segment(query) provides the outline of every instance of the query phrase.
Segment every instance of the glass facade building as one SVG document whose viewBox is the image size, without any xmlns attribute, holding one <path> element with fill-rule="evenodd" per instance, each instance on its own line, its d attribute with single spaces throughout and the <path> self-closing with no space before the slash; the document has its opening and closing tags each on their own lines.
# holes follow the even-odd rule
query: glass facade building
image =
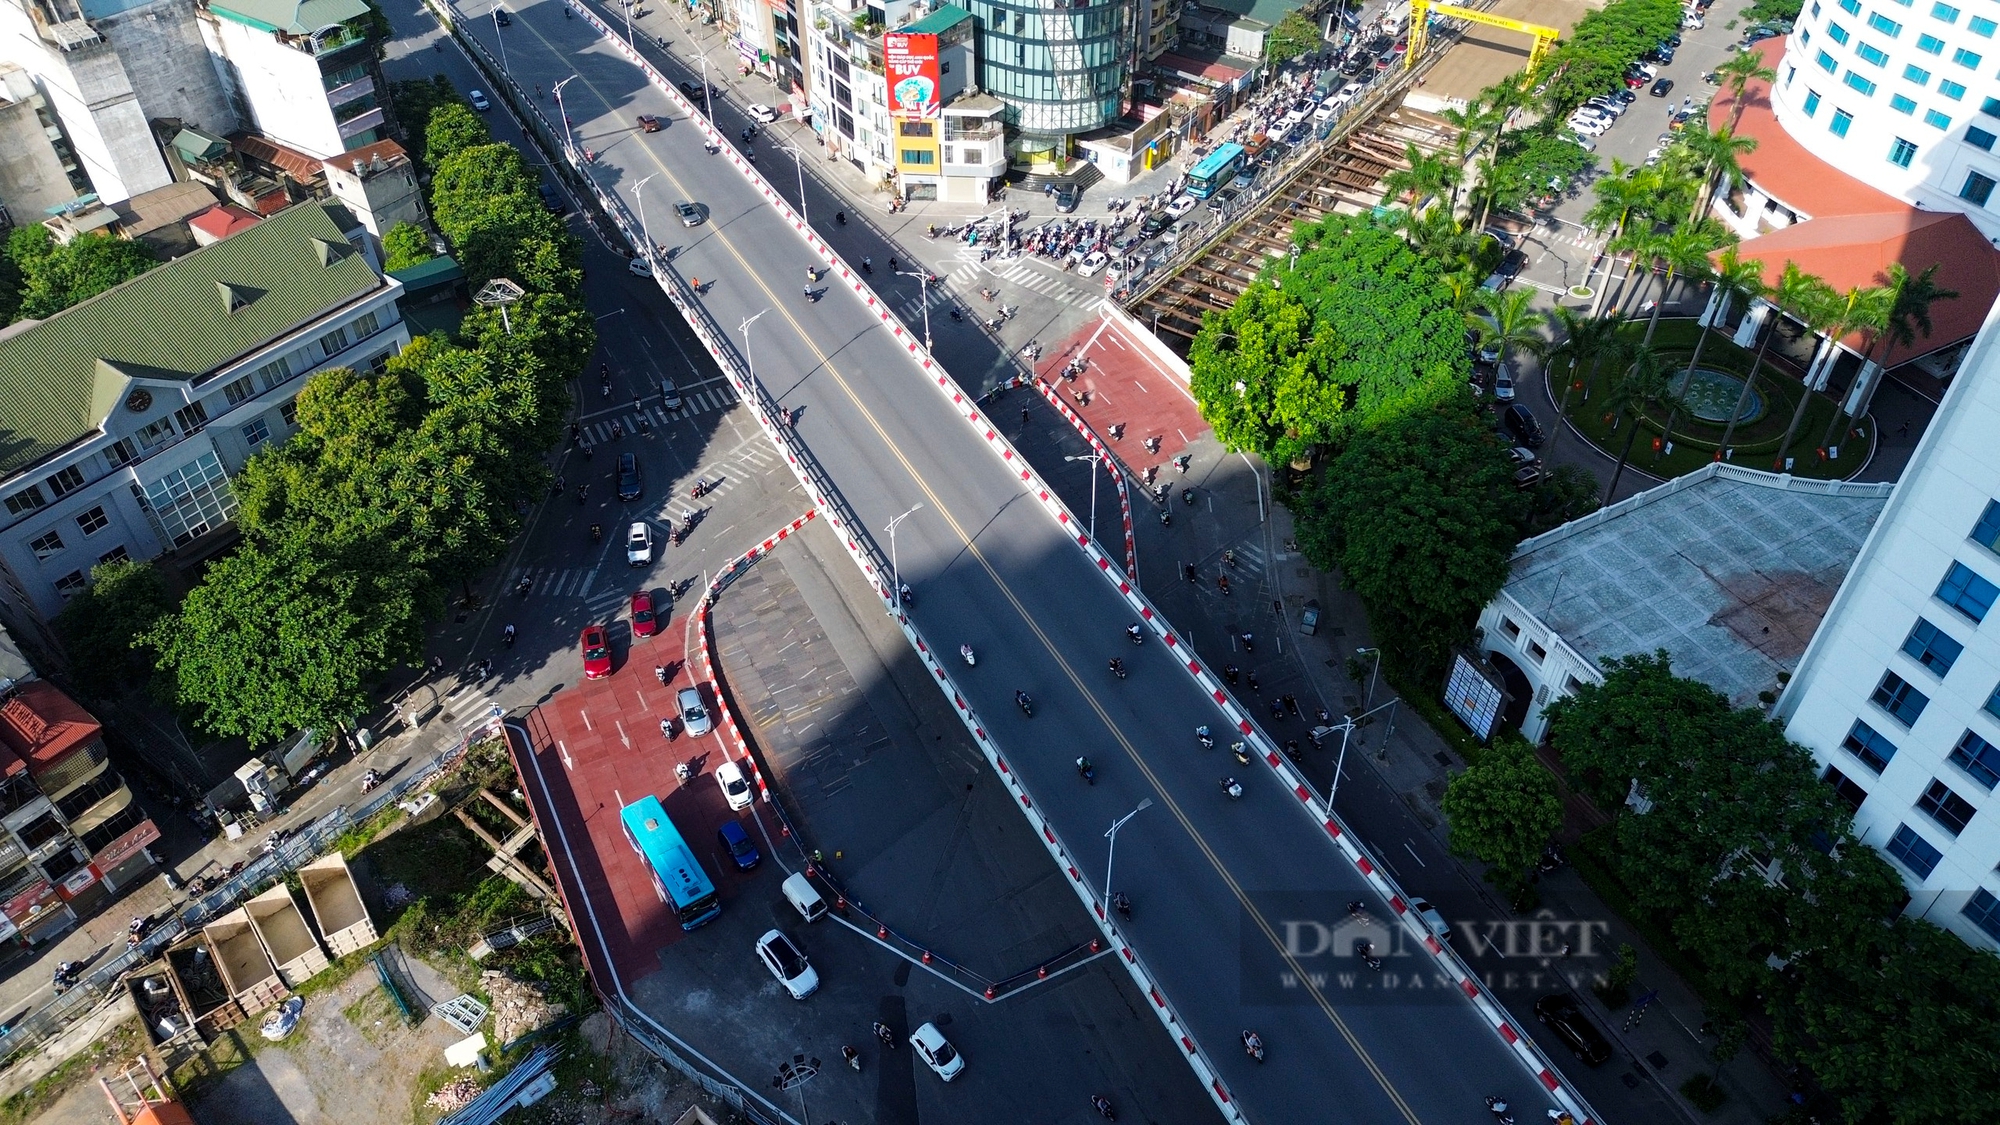
<svg viewBox="0 0 2000 1125">
<path fill-rule="evenodd" d="M 1130 80 L 1136 30 L 1132 0 L 1074 0 L 1067 4 L 960 0 L 978 18 L 978 86 L 1006 103 L 1006 120 L 1018 130 L 1023 151 L 1054 148 L 1064 138 L 1108 125 L 1120 116 Z"/>
</svg>

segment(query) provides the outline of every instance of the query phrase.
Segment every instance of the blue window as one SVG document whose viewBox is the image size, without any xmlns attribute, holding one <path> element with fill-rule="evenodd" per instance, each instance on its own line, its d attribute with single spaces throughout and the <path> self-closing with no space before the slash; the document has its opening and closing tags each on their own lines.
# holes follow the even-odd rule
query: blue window
<svg viewBox="0 0 2000 1125">
<path fill-rule="evenodd" d="M 1796 75 L 1797 71 L 1796 66 L 1787 66 L 1783 85 L 1788 89 Z"/>
<path fill-rule="evenodd" d="M 1930 671 L 1942 678 L 1947 674 L 1964 648 L 1962 644 L 1927 620 L 1920 617 L 1903 644 L 1902 650 Z M 1908 154 L 1914 155 L 1915 146 L 1899 138 L 1896 145 L 1906 147 Z M 1909 155 L 1898 161 L 1892 151 L 1891 160 L 1906 168 L 1909 163 Z"/>
<path fill-rule="evenodd" d="M 1811 40 L 1812 34 L 1811 29 L 1807 28 L 1802 28 L 1798 30 L 1799 42 L 1802 46 L 1809 44 Z"/>
<path fill-rule="evenodd" d="M 1913 114 L 1916 107 L 1915 101 L 1899 94 L 1892 96 L 1890 103 L 1892 108 L 1901 113 L 1908 115 Z"/>
<path fill-rule="evenodd" d="M 1941 130 L 1949 130 L 1952 119 L 1936 110 L 1927 110 L 1924 116 L 1925 123 Z"/>
<path fill-rule="evenodd" d="M 1822 70 L 1829 74 L 1837 73 L 1838 65 L 1833 56 L 1822 50 L 1816 55 L 1815 62 Z"/>
<path fill-rule="evenodd" d="M 1826 28 L 1827 34 L 1835 43 L 1844 45 L 1849 42 L 1850 34 L 1841 24 L 1829 22 Z"/>
<path fill-rule="evenodd" d="M 1955 838 L 1960 835 L 1977 811 L 1974 807 L 1951 790 L 1942 782 L 1934 779 L 1916 806 Z"/>
<path fill-rule="evenodd" d="M 1863 60 L 1873 65 L 1884 66 L 1888 63 L 1888 55 L 1884 52 L 1870 44 L 1864 42 L 1857 46 L 1856 54 Z"/>
<path fill-rule="evenodd" d="M 1870 13 L 1867 22 L 1870 27 L 1892 38 L 1898 37 L 1901 30 L 1901 24 L 1887 18 L 1878 13 Z"/>
<path fill-rule="evenodd" d="M 1918 49 L 1934 55 L 1941 54 L 1945 44 L 1941 39 L 1927 34 L 1919 35 L 1917 42 Z"/>
<path fill-rule="evenodd" d="M 2000 781 L 2000 749 L 1973 731 L 1967 730 L 1948 756 L 1948 761 L 1960 769 L 1990 792 Z"/>
<path fill-rule="evenodd" d="M 2000 719 L 2000 686 L 1997 686 L 1984 705 L 1984 709 L 1995 717 Z"/>
<path fill-rule="evenodd" d="M 1938 87 L 1939 93 L 1954 101 L 1961 100 L 1966 92 L 1966 88 L 1963 84 L 1949 80 L 1940 80 Z"/>
<path fill-rule="evenodd" d="M 1967 178 L 1959 193 L 1959 197 L 1977 206 L 1985 206 L 1992 193 L 1995 183 L 1993 179 L 1977 172 L 1968 172 Z"/>
<path fill-rule="evenodd" d="M 1812 17 L 1816 18 L 1820 15 L 1822 10 L 1821 5 L 1818 0 L 1814 0 L 1810 9 Z"/>
<path fill-rule="evenodd" d="M 1977 127 L 1968 126 L 1964 139 L 1966 144 L 1987 151 L 1991 151 L 1996 140 L 1995 135 Z"/>
<path fill-rule="evenodd" d="M 1961 914 L 1993 940 L 2000 943 L 2000 899 L 1980 887 L 1961 910 Z"/>
<path fill-rule="evenodd" d="M 1975 70 L 1980 66 L 1982 59 L 1980 54 L 1960 47 L 1954 51 L 1952 61 L 1957 65 Z"/>
<path fill-rule="evenodd" d="M 1895 138 L 1888 156 L 1889 162 L 1903 168 L 1909 168 L 1918 146 L 1902 138 Z"/>
<path fill-rule="evenodd" d="M 1929 71 L 1911 64 L 1906 64 L 1903 73 L 1903 78 L 1908 81 L 1921 87 L 1926 86 L 1931 76 Z"/>
<path fill-rule="evenodd" d="M 1921 879 L 1928 877 L 1942 857 L 1942 853 L 1907 825 L 1901 824 L 1884 850 L 1900 861 Z"/>
<path fill-rule="evenodd" d="M 1954 562 L 1937 589 L 1935 596 L 1974 622 L 1981 622 L 2000 594 L 2000 589 L 1961 563 Z M 1971 200 L 1983 206 L 1991 191 L 1994 181 L 1979 176 L 1985 182 L 1979 198 Z M 1972 199 L 1970 194 L 1962 192 L 1961 197 Z M 1968 192 L 1972 185 L 1968 181 Z"/>
<path fill-rule="evenodd" d="M 1968 21 L 1968 29 L 1980 37 L 1991 38 L 2000 27 L 1994 20 L 1975 16 Z"/>
<path fill-rule="evenodd" d="M 1880 774 L 1896 754 L 1896 746 L 1863 721 L 1856 720 L 1841 745 L 1875 773 Z"/>
<path fill-rule="evenodd" d="M 1933 3 L 1931 11 L 1933 17 L 1948 24 L 1955 23 L 1960 14 L 1959 9 L 1941 2 Z"/>
<path fill-rule="evenodd" d="M 1843 78 L 1844 84 L 1866 96 L 1870 96 L 1876 91 L 1876 83 L 1862 76 L 1857 72 L 1850 70 Z M 1846 132 L 1842 130 L 1842 136 Z"/>
<path fill-rule="evenodd" d="M 1861 6 L 1857 0 L 1838 0 L 1839 5 L 1843 10 L 1855 15 L 1859 15 L 1861 11 Z"/>
<path fill-rule="evenodd" d="M 1837 109 L 1830 121 L 1829 131 L 1840 137 L 1845 137 L 1849 129 L 1853 118 L 1852 114 L 1844 110 Z"/>
<path fill-rule="evenodd" d="M 1973 540 L 1990 550 L 2000 554 L 2000 501 L 1990 500 L 1969 536 Z M 1967 132 L 1967 143 L 1978 143 L 1973 137 L 1974 132 L 1979 132 L 1986 142 L 1979 147 L 1991 149 L 1993 135 L 1969 128 Z"/>
<path fill-rule="evenodd" d="M 1928 697 L 1893 672 L 1886 672 L 1871 697 L 1871 701 L 1881 708 L 1905 727 L 1911 727 L 1920 717 L 1929 702 Z"/>
<path fill-rule="evenodd" d="M 2000 99 L 1989 97 L 1983 100 L 1981 107 L 1981 112 L 1989 116 L 2000 118 Z"/>
<path fill-rule="evenodd" d="M 1815 115 L 1821 101 L 1820 95 L 1815 91 L 1809 89 L 1803 104 L 1803 110 L 1809 118 Z"/>
</svg>

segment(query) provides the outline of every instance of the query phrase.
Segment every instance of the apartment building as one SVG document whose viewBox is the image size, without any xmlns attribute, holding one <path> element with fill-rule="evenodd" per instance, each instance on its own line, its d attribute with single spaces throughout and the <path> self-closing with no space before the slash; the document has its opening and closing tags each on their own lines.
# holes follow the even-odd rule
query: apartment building
<svg viewBox="0 0 2000 1125">
<path fill-rule="evenodd" d="M 1985 948 L 2000 948 L 2000 685 L 2000 519 L 2000 321 L 1990 315 L 1954 383 L 1775 708 L 1790 737 L 1813 751 L 1827 780 L 1855 809 L 1855 833 L 1890 857 L 1913 897 L 1907 909 Z"/>
<path fill-rule="evenodd" d="M 169 553 L 196 558 L 222 542 L 238 505 L 229 480 L 266 441 L 282 441 L 294 430 L 293 400 L 306 377 L 333 366 L 380 371 L 411 339 L 396 302 L 402 285 L 382 274 L 365 229 L 338 203 L 296 205 L 41 322 L 17 324 L 0 334 L 0 421 L 14 438 L 0 455 L 0 618 L 17 630 L 44 628 L 66 598 L 85 587 L 92 566 L 121 558 L 150 559 Z"/>
</svg>

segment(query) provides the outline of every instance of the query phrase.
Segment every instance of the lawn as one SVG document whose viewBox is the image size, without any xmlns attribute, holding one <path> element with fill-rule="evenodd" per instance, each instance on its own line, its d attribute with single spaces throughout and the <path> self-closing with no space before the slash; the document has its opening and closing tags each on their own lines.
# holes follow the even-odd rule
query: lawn
<svg viewBox="0 0 2000 1125">
<path fill-rule="evenodd" d="M 1777 447 L 1803 393 L 1810 399 L 1792 444 L 1793 474 L 1818 478 L 1843 478 L 1859 470 L 1871 446 L 1872 417 L 1852 421 L 1848 439 L 1839 445 L 1839 460 L 1820 459 L 1815 446 L 1837 411 L 1837 404 L 1826 396 L 1807 393 L 1797 379 L 1766 361 L 1754 387 L 1766 404 L 1759 414 L 1739 425 L 1731 440 L 1733 464 L 1774 472 Z M 1633 442 L 1629 466 L 1666 479 L 1692 472 L 1713 461 L 1724 427 L 1695 419 L 1683 410 L 1675 420 L 1672 452 L 1657 448 L 1671 405 L 1653 402 L 1641 417 L 1639 435 Z M 1590 406 L 1591 400 L 1602 401 L 1616 375 L 1603 370 L 1583 391 L 1571 394 L 1567 419 L 1592 442 L 1616 458 L 1630 436 L 1628 418 L 1613 418 Z M 1662 320 L 1654 336 L 1654 345 L 1673 370 L 1684 370 L 1702 330 L 1692 319 Z M 1755 353 L 1739 347 L 1724 335 L 1713 333 L 1702 351 L 1700 367 L 1741 377 L 1751 369 Z M 1627 331 L 1635 340 L 1644 335 L 1644 323 L 1632 324 Z"/>
</svg>

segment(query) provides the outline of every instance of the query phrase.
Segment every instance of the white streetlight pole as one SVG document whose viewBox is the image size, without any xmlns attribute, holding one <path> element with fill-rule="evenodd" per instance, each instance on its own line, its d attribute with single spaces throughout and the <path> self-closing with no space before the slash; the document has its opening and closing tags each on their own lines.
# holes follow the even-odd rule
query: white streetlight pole
<svg viewBox="0 0 2000 1125">
<path fill-rule="evenodd" d="M 1328 812 L 1332 813 L 1350 736 L 1359 722 L 1378 710 L 1392 707 L 1401 700 L 1391 700 L 1380 708 L 1365 711 L 1358 715 L 1346 717 L 1334 728 L 1342 731 L 1343 739 L 1328 797 Z"/>
<path fill-rule="evenodd" d="M 503 72 L 511 79 L 511 73 L 507 60 L 504 42 L 504 38 L 501 33 L 501 25 L 498 18 L 501 10 L 497 3 L 491 10 L 489 14 L 492 19 L 502 64 Z"/>
<path fill-rule="evenodd" d="M 711 88 L 707 76 L 707 60 L 705 53 L 699 56 L 702 72 L 703 93 L 706 117 L 710 128 L 714 130 L 714 123 Z"/>
<path fill-rule="evenodd" d="M 917 272 L 902 270 L 898 270 L 899 275 L 915 277 L 920 281 L 921 304 L 923 312 L 925 335 L 924 340 L 926 351 L 932 350 L 932 339 L 930 321 L 928 295 L 928 283 L 930 279 L 928 272 Z"/>
<path fill-rule="evenodd" d="M 633 9 L 636 5 L 636 0 L 623 0 L 627 42 L 636 48 L 633 38 L 632 23 Z"/>
<path fill-rule="evenodd" d="M 896 534 L 899 524 L 917 511 L 922 507 L 921 502 L 888 522 L 885 529 L 891 540 L 892 560 L 892 588 L 890 592 L 891 612 L 895 612 L 895 606 L 900 604 L 900 593 L 901 587 L 899 565 L 896 544 Z"/>
<path fill-rule="evenodd" d="M 745 343 L 745 353 L 746 369 L 753 393 L 756 389 L 754 367 L 752 356 L 749 329 L 753 323 L 771 310 L 767 308 L 745 319 L 738 328 L 743 335 Z"/>
<path fill-rule="evenodd" d="M 1098 457 L 1095 453 L 1088 455 L 1068 455 L 1063 459 L 1068 462 L 1085 461 L 1092 462 L 1091 475 L 1091 494 L 1089 524 L 1089 535 L 1095 541 L 1095 510 L 1097 499 L 1098 468 L 1096 464 Z"/>
<path fill-rule="evenodd" d="M 574 74 L 553 85 L 552 95 L 557 105 L 562 122 L 564 135 L 565 153 L 568 159 L 574 164 L 576 159 L 573 132 L 561 96 L 561 89 L 578 76 Z"/>
<path fill-rule="evenodd" d="M 660 173 L 657 172 L 646 176 L 635 183 L 634 189 L 642 226 L 642 237 L 644 241 L 643 255 L 650 268 L 654 267 L 654 245 L 651 240 L 643 202 L 643 187 Z"/>
<path fill-rule="evenodd" d="M 1123 826 L 1137 815 L 1152 806 L 1153 800 L 1149 797 L 1144 799 L 1130 812 L 1115 820 L 1105 834 L 1108 841 L 1106 873 L 1104 895 L 1105 902 L 1109 904 L 1112 893 L 1112 866 L 1115 859 L 1115 840 L 1118 832 Z"/>
<path fill-rule="evenodd" d="M 1371 673 L 1367 693 L 1363 705 L 1365 710 L 1372 707 L 1372 695 L 1379 672 L 1382 655 L 1380 648 L 1358 647 L 1355 651 L 1357 656 L 1368 655 L 1373 657 L 1373 669 Z"/>
<path fill-rule="evenodd" d="M 810 224 L 807 212 L 806 194 L 803 178 L 803 157 L 801 153 L 796 147 L 786 146 L 787 151 L 794 157 L 798 173 L 800 200 L 800 218 L 809 228 Z"/>
</svg>

